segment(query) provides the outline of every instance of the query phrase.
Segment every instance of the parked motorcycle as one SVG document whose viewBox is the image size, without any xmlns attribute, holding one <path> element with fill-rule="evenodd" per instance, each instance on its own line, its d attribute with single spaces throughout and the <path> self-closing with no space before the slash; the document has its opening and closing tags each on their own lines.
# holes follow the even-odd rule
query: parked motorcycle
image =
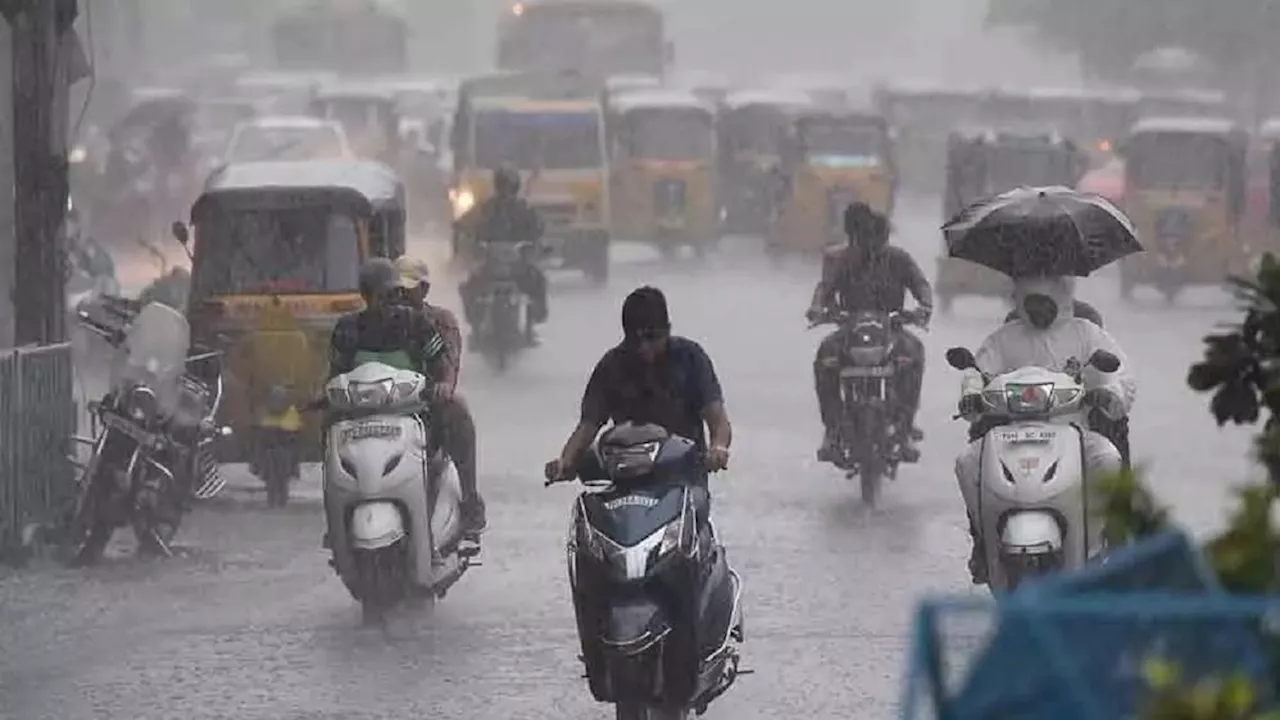
<svg viewBox="0 0 1280 720">
<path fill-rule="evenodd" d="M 482 250 L 485 283 L 475 299 L 478 322 L 473 329 L 473 348 L 480 352 L 497 372 L 505 371 L 514 357 L 529 346 L 528 319 L 530 300 L 520 287 L 518 276 L 522 269 L 526 253 L 531 251 L 532 245 L 528 242 L 515 244 L 489 243 Z"/>
<path fill-rule="evenodd" d="M 699 715 L 734 683 L 738 675 L 743 632 L 741 579 L 730 567 L 708 519 L 709 495 L 698 483 L 704 472 L 695 444 L 658 426 L 626 424 L 607 429 L 576 472 L 586 489 L 574 504 L 568 542 L 569 575 L 582 653 L 591 692 L 597 701 L 615 704 L 617 720 L 683 720 L 692 711 Z"/>
<path fill-rule="evenodd" d="M 903 453 L 896 424 L 900 416 L 896 394 L 896 376 L 900 369 L 896 366 L 894 349 L 896 333 L 904 323 L 919 323 L 917 315 L 908 311 L 881 312 L 877 311 L 860 311 L 849 313 L 840 312 L 829 315 L 810 326 L 837 324 L 843 328 L 843 344 L 839 360 L 831 360 L 840 364 L 841 421 L 838 432 L 837 455 L 833 463 L 846 473 L 846 478 L 860 477 L 861 500 L 871 506 L 878 500 L 884 478 L 895 479 L 900 462 L 914 462 L 919 458 Z"/>
<path fill-rule="evenodd" d="M 353 597 L 361 603 L 365 624 L 382 623 L 388 610 L 413 597 L 428 602 L 440 597 L 473 565 L 481 547 L 465 532 L 460 511 L 461 489 L 453 463 L 434 440 L 434 419 L 427 401 L 431 386 L 425 375 L 376 362 L 366 362 L 351 372 L 336 377 L 326 385 L 326 396 L 320 404 L 329 414 L 324 469 L 324 503 L 328 527 L 326 542 L 332 553 L 332 565 Z"/>
<path fill-rule="evenodd" d="M 190 329 L 180 312 L 154 303 L 139 309 L 132 301 L 109 297 L 78 310 L 80 322 L 116 349 L 108 394 L 89 407 L 94 423 L 94 438 L 76 438 L 93 449 L 81 477 L 67 538 L 67 551 L 81 565 L 98 561 L 116 528 L 131 525 L 142 553 L 171 556 L 171 543 L 192 500 L 208 499 L 219 493 L 225 484 L 208 444 L 231 432 L 213 423 L 222 395 L 219 353 L 211 352 L 188 355 Z"/>
<path fill-rule="evenodd" d="M 1084 480 L 1082 433 L 1089 408 L 1081 376 L 1087 366 L 1106 374 L 1117 371 L 1121 361 L 1110 352 L 1096 351 L 1083 366 L 1073 359 L 1061 373 L 1037 367 L 1024 367 L 992 377 L 983 376 L 983 419 L 992 418 L 1000 422 L 984 434 L 978 492 L 978 511 L 992 592 L 1011 590 L 1029 578 L 1054 571 L 1078 569 L 1102 551 L 1102 523 L 1097 520 L 1097 508 L 1090 508 Z M 946 355 L 949 364 L 960 371 L 978 369 L 972 352 L 964 348 L 951 348 Z"/>
</svg>

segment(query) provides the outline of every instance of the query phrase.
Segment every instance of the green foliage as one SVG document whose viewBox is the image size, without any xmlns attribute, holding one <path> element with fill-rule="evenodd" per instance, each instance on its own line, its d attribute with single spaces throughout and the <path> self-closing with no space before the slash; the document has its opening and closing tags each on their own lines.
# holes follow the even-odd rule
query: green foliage
<svg viewBox="0 0 1280 720">
<path fill-rule="evenodd" d="M 1178 667 L 1161 659 L 1153 658 L 1145 662 L 1144 673 L 1152 694 L 1140 716 L 1144 720 L 1280 720 L 1280 712 L 1264 712 L 1260 705 L 1258 689 L 1247 675 L 1232 674 L 1222 678 L 1205 678 L 1187 684 Z"/>
<path fill-rule="evenodd" d="M 1280 591 L 1277 573 L 1277 553 L 1280 549 L 1280 537 L 1272 523 L 1271 510 L 1277 495 L 1273 485 L 1244 487 L 1239 491 L 1240 505 L 1224 533 L 1213 540 L 1206 547 L 1206 553 L 1223 586 L 1229 591 L 1244 594 L 1274 594 Z"/>
<path fill-rule="evenodd" d="M 1118 473 L 1101 479 L 1097 485 L 1097 492 L 1103 504 L 1104 536 L 1108 547 L 1119 547 L 1158 533 L 1169 526 L 1167 509 L 1157 504 L 1153 495 L 1141 480 L 1141 472 L 1123 470 Z"/>
</svg>

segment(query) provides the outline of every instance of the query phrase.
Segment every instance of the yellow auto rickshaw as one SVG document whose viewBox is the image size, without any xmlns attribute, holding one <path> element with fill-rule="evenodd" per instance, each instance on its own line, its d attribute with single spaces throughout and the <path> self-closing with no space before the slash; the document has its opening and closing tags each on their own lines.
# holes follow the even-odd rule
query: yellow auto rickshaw
<svg viewBox="0 0 1280 720">
<path fill-rule="evenodd" d="M 846 206 L 860 200 L 888 218 L 893 215 L 897 176 L 892 135 L 885 118 L 873 112 L 810 110 L 795 114 L 784 145 L 781 167 L 784 180 L 765 249 L 775 256 L 792 251 L 815 253 L 832 244 L 845 242 L 843 216 Z"/>
<path fill-rule="evenodd" d="M 310 104 L 311 115 L 335 121 L 342 125 L 358 157 L 383 163 L 391 167 L 397 167 L 400 156 L 400 119 L 395 95 L 391 92 L 374 88 L 333 86 L 319 90 L 314 94 Z"/>
<path fill-rule="evenodd" d="M 1088 167 L 1089 157 L 1072 142 L 1053 131 L 980 129 L 953 131 L 948 140 L 945 188 L 942 211 L 944 223 L 977 200 L 1022 186 L 1075 186 Z M 1008 298 L 1012 288 L 1009 278 L 989 268 L 964 260 L 949 257 L 944 244 L 938 263 L 934 292 L 942 313 L 949 313 L 956 297 L 967 295 Z"/>
<path fill-rule="evenodd" d="M 1224 118 L 1178 118 L 1145 118 L 1134 125 L 1120 150 L 1126 162 L 1125 210 L 1134 223 L 1146 251 L 1123 259 L 1121 266 L 1121 295 L 1127 299 L 1138 285 L 1153 285 L 1171 302 L 1183 287 L 1194 285 L 1216 285 L 1247 270 L 1253 255 L 1243 231 L 1247 197 L 1246 160 L 1247 136 L 1235 122 Z"/>
<path fill-rule="evenodd" d="M 297 442 L 297 462 L 320 460 L 318 418 L 298 412 L 303 404 L 323 393 L 331 333 L 338 317 L 363 307 L 357 284 L 360 266 L 369 257 L 399 257 L 405 249 L 405 201 L 402 183 L 388 167 L 369 162 L 265 162 L 226 165 L 213 173 L 191 212 L 191 232 L 179 222 L 173 228 L 179 240 L 192 245 L 192 285 L 187 307 L 193 341 L 224 351 L 225 385 L 220 421 L 234 429 L 234 435 L 219 446 L 226 451 L 225 462 L 248 462 L 260 472 L 276 465 L 271 449 L 279 446 L 279 435 L 292 434 Z"/>
<path fill-rule="evenodd" d="M 681 245 L 689 245 L 699 257 L 715 244 L 719 236 L 720 205 L 716 174 L 717 146 L 715 109 L 689 92 L 670 90 L 645 90 L 623 94 L 611 103 L 612 203 L 615 236 L 643 239 L 656 244 L 664 254 L 674 253 Z"/>
<path fill-rule="evenodd" d="M 731 93 L 725 99 L 720 125 L 721 185 L 725 210 L 725 231 L 732 233 L 764 237 L 768 234 L 780 170 L 783 144 L 795 112 L 813 107 L 813 101 L 807 93 L 770 90 L 744 90 Z"/>
</svg>

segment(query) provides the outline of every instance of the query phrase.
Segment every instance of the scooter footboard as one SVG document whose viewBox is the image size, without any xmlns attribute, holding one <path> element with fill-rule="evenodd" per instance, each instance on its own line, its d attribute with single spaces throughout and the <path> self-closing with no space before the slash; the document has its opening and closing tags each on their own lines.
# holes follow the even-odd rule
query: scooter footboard
<svg viewBox="0 0 1280 720">
<path fill-rule="evenodd" d="M 354 549 L 365 550 L 373 550 L 389 546 L 407 536 L 403 515 L 399 506 L 392 501 L 381 500 L 360 503 L 352 511 L 348 527 L 351 545 Z"/>
<path fill-rule="evenodd" d="M 671 625 L 665 611 L 655 602 L 648 598 L 642 597 L 615 602 L 606 609 L 600 640 L 607 651 L 626 657 L 633 657 L 643 653 L 665 638 L 671 631 Z"/>
</svg>

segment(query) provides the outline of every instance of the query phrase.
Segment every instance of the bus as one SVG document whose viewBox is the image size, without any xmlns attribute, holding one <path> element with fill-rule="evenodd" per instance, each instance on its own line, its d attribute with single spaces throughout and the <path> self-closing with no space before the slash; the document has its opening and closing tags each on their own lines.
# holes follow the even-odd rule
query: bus
<svg viewBox="0 0 1280 720">
<path fill-rule="evenodd" d="M 600 77 L 615 75 L 647 75 L 662 77 L 673 58 L 672 46 L 665 38 L 664 18 L 660 9 L 645 0 L 521 0 L 512 5 L 499 22 L 497 66 L 502 70 L 525 71 L 552 71 L 571 70 Z"/>
<path fill-rule="evenodd" d="M 406 72 L 409 67 L 408 40 L 409 33 L 407 20 L 393 13 L 382 9 L 370 1 L 341 4 L 315 0 L 312 4 L 278 17 L 271 26 L 271 44 L 275 62 L 278 70 L 307 72 L 330 71 L 345 74 L 393 74 Z"/>
</svg>

